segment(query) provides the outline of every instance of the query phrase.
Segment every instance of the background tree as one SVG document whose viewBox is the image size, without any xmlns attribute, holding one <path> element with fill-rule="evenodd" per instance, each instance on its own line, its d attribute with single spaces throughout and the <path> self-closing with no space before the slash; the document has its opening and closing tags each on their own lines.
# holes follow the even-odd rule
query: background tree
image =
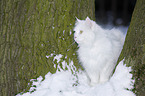
<svg viewBox="0 0 145 96">
<path fill-rule="evenodd" d="M 0 96 L 14 96 L 16 93 L 28 90 L 31 84 L 28 85 L 29 80 L 33 78 L 37 78 L 39 75 L 44 76 L 47 72 L 55 73 L 57 65 L 55 69 L 53 65 L 55 62 L 52 57 L 47 60 L 46 55 L 50 55 L 51 53 L 56 54 L 62 54 L 63 56 L 62 58 L 69 64 L 69 60 L 73 60 L 75 64 L 78 69 L 78 63 L 75 52 L 77 47 L 75 44 L 67 50 L 70 45 L 74 42 L 73 37 L 73 33 L 72 29 L 74 25 L 75 21 L 75 16 L 81 19 L 85 19 L 87 15 L 93 20 L 95 16 L 95 12 L 94 0 L 0 0 Z"/>
<path fill-rule="evenodd" d="M 125 62 L 128 66 L 132 66 L 132 71 L 133 77 L 135 80 L 135 82 L 133 91 L 138 95 L 136 96 L 144 96 L 145 94 L 145 0 L 137 0 L 137 1 L 133 14 L 131 21 L 131 23 L 129 27 L 125 42 L 122 52 L 120 56 L 119 61 L 120 61 L 124 58 L 125 58 Z"/>
</svg>

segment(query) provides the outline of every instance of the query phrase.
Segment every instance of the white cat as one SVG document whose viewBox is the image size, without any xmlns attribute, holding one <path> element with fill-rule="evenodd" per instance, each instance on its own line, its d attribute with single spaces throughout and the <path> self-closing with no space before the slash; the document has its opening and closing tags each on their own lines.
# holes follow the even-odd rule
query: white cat
<svg viewBox="0 0 145 96">
<path fill-rule="evenodd" d="M 74 29 L 75 33 L 74 34 L 74 39 L 78 44 L 79 48 L 78 51 L 78 55 L 79 59 L 87 74 L 90 80 L 90 85 L 93 86 L 99 83 L 103 83 L 109 80 L 110 76 L 111 76 L 116 64 L 118 58 L 123 46 L 125 36 L 119 30 L 115 29 L 107 30 L 102 28 L 93 21 L 91 20 L 87 17 L 86 20 L 81 20 L 77 19 Z"/>
</svg>

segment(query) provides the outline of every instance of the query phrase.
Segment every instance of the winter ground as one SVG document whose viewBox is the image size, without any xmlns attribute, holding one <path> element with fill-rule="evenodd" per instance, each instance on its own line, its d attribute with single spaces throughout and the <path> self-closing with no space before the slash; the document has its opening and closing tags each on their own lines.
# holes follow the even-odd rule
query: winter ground
<svg viewBox="0 0 145 96">
<path fill-rule="evenodd" d="M 125 66 L 127 65 L 123 64 L 123 61 L 120 62 L 116 68 L 116 69 L 113 75 L 108 82 L 101 84 L 97 84 L 97 85 L 93 87 L 89 86 L 89 81 L 84 71 L 81 71 L 81 70 L 78 72 L 73 64 L 73 61 L 70 61 L 69 66 L 64 60 L 62 63 L 63 70 L 59 65 L 57 71 L 55 74 L 48 73 L 45 75 L 45 79 L 42 81 L 43 78 L 41 76 L 38 78 L 37 79 L 33 79 L 29 80 L 33 82 L 33 84 L 31 88 L 30 88 L 29 92 L 23 94 L 21 93 L 20 93 L 15 96 L 135 96 L 135 94 L 129 90 L 133 88 L 133 84 L 134 80 L 130 79 L 132 78 L 132 74 L 130 74 L 131 68 Z M 62 56 L 63 55 L 59 54 L 57 56 L 56 54 L 53 60 L 57 60 L 57 62 L 58 64 Z M 127 28 L 121 27 L 119 27 L 120 30 L 124 32 L 126 32 Z M 48 58 L 54 56 L 54 54 L 50 54 L 49 56 L 45 56 Z M 67 69 L 69 70 L 64 71 L 65 67 L 69 68 Z M 54 66 L 55 67 L 56 67 L 55 63 Z"/>
<path fill-rule="evenodd" d="M 82 71 L 72 74 L 76 69 L 75 68 L 73 65 L 73 63 L 71 60 L 70 65 L 66 65 L 66 62 L 63 62 L 63 66 L 65 66 L 70 70 L 65 71 L 61 70 L 62 71 L 58 71 L 54 74 L 48 73 L 45 75 L 45 79 L 46 80 L 42 81 L 42 77 L 37 78 L 37 83 L 35 79 L 31 79 L 32 82 L 33 80 L 33 85 L 31 85 L 36 87 L 31 87 L 29 91 L 31 92 L 24 93 L 23 95 L 21 95 L 19 94 L 15 96 L 135 96 L 135 94 L 128 90 L 133 88 L 132 83 L 133 85 L 132 74 L 130 74 L 131 69 L 130 67 L 126 67 L 123 63 L 123 61 L 120 62 L 115 71 L 115 72 L 109 81 L 103 84 L 99 84 L 93 87 L 89 86 L 88 80 L 86 74 Z M 60 59 L 61 55 L 57 55 L 55 59 Z M 58 70 L 60 70 L 59 68 Z M 37 91 L 34 91 L 35 90 Z M 35 92 L 32 92 L 33 91 Z"/>
</svg>

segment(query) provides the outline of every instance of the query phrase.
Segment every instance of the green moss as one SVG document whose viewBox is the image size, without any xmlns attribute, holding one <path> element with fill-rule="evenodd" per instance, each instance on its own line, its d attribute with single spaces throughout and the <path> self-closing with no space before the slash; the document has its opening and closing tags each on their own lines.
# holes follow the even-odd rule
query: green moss
<svg viewBox="0 0 145 96">
<path fill-rule="evenodd" d="M 51 53 L 58 54 L 63 54 L 63 60 L 60 61 L 60 63 L 64 60 L 68 63 L 73 59 L 75 65 L 77 69 L 81 67 L 78 63 L 76 52 L 77 48 L 76 44 L 70 47 L 69 46 L 74 42 L 73 38 L 73 34 L 70 34 L 70 31 L 73 32 L 72 30 L 75 22 L 75 17 L 80 17 L 78 18 L 83 19 L 88 16 L 94 19 L 95 15 L 94 8 L 94 0 L 75 0 L 77 1 L 71 0 L 1 0 L 0 3 L 1 8 L 0 11 L 1 16 L 0 21 L 0 49 L 0 79 L 1 77 L 0 83 L 3 87 L 0 90 L 3 96 L 12 96 L 17 93 L 21 92 L 25 92 L 29 90 L 31 82 L 29 86 L 30 79 L 39 77 L 40 75 L 44 77 L 47 72 L 55 73 L 58 65 L 56 61 L 53 62 L 53 56 L 48 59 L 45 55 L 50 55 Z M 54 68 L 54 63 L 56 64 L 56 68 Z"/>
<path fill-rule="evenodd" d="M 131 23 L 129 27 L 125 42 L 123 49 L 119 58 L 118 62 L 125 58 L 125 62 L 127 65 L 128 66 L 132 66 L 133 79 L 135 79 L 134 87 L 133 91 L 135 92 L 137 96 L 144 96 L 145 92 L 145 79 L 144 81 L 145 76 L 144 71 L 145 73 L 145 61 L 144 63 L 145 57 L 145 47 L 144 49 L 145 41 L 144 37 L 145 31 L 145 26 L 144 28 L 145 23 L 144 18 L 145 20 L 145 11 L 144 13 L 145 7 L 145 1 L 143 0 L 138 0 L 134 10 L 133 15 L 131 21 Z"/>
</svg>

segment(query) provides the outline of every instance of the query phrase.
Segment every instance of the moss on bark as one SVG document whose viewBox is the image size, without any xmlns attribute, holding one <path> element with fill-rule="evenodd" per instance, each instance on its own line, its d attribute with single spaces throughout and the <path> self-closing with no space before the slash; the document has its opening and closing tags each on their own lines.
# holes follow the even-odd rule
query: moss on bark
<svg viewBox="0 0 145 96">
<path fill-rule="evenodd" d="M 14 96 L 17 92 L 28 91 L 31 84 L 27 85 L 30 79 L 35 78 L 39 76 L 44 76 L 48 72 L 55 73 L 56 69 L 53 65 L 53 57 L 48 59 L 47 60 L 46 55 L 50 55 L 51 53 L 56 54 L 62 54 L 65 61 L 68 62 L 73 59 L 75 67 L 79 68 L 78 61 L 76 55 L 77 44 L 75 44 L 69 48 L 69 46 L 74 42 L 73 37 L 73 33 L 72 29 L 74 25 L 75 21 L 75 17 L 82 19 L 86 18 L 88 16 L 94 19 L 95 15 L 94 8 L 95 10 L 94 0 L 0 0 L 0 57 L 0 90 L 1 96 Z M 69 34 L 71 30 L 72 34 Z M 67 51 L 68 47 L 70 51 Z"/>
<path fill-rule="evenodd" d="M 123 49 L 119 58 L 119 61 L 125 58 L 125 62 L 128 66 L 132 66 L 132 69 L 133 79 L 135 79 L 134 87 L 133 91 L 135 92 L 137 96 L 144 96 L 145 92 L 145 0 L 137 0 L 137 1 L 133 14 L 131 21 L 126 38 L 125 43 Z"/>
</svg>

